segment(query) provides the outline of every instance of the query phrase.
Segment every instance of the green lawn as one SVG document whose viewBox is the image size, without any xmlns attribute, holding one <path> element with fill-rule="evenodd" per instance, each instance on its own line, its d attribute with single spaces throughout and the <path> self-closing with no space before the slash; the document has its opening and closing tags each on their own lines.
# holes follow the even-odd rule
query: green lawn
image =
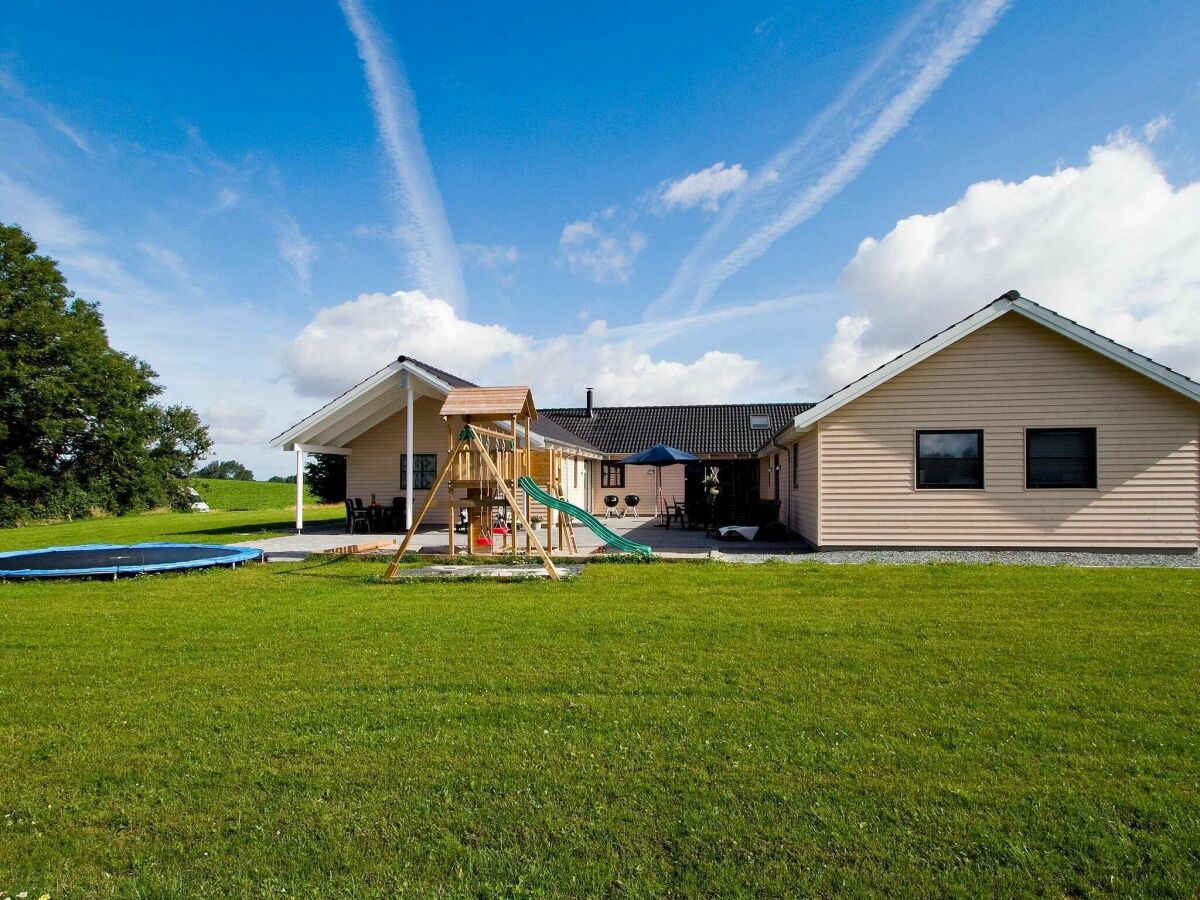
<svg viewBox="0 0 1200 900">
<path fill-rule="evenodd" d="M 180 513 L 167 512 L 96 518 L 49 525 L 34 525 L 17 528 L 0 529 L 0 551 L 89 543 L 133 543 L 149 541 L 168 541 L 206 543 L 232 543 L 294 532 L 294 509 L 275 509 L 236 512 Z M 344 519 L 344 511 L 340 506 L 305 508 L 305 524 Z"/>
<path fill-rule="evenodd" d="M 295 485 L 291 484 L 225 479 L 195 479 L 195 486 L 202 499 L 214 509 L 232 511 L 295 508 Z M 305 485 L 305 505 L 312 505 L 320 502 Z"/>
<path fill-rule="evenodd" d="M 478 895 L 1177 895 L 1200 893 L 1200 608 L 1196 574 L 1190 571 L 941 566 L 724 566 L 714 563 L 589 566 L 579 580 L 554 584 L 378 584 L 382 563 L 343 559 L 107 582 L 0 584 L 0 895 L 58 896 Z"/>
</svg>

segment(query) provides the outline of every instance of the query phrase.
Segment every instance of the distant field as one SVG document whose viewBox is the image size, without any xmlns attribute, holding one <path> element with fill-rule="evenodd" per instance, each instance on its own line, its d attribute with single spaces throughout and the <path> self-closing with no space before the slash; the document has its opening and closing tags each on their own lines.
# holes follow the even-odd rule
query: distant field
<svg viewBox="0 0 1200 900">
<path fill-rule="evenodd" d="M 0 897 L 291 897 L 715 897 L 794 896 L 1003 897 L 1200 896 L 1200 608 L 1194 572 L 989 566 L 591 565 L 578 580 L 547 584 L 379 584 L 383 560 L 317 560 L 124 581 L 0 585 Z"/>
<path fill-rule="evenodd" d="M 232 511 L 249 510 L 284 509 L 295 505 L 295 485 L 278 483 L 216 479 L 197 479 L 196 490 L 212 509 Z M 309 492 L 306 485 L 305 492 L 305 505 L 320 503 L 318 499 Z"/>
<path fill-rule="evenodd" d="M 201 543 L 232 543 L 293 533 L 295 517 L 290 509 L 175 513 L 161 512 L 90 519 L 64 523 L 0 529 L 0 551 L 92 543 L 134 543 L 154 541 Z M 344 514 L 339 507 L 306 507 L 305 522 L 310 525 L 343 519 Z"/>
</svg>

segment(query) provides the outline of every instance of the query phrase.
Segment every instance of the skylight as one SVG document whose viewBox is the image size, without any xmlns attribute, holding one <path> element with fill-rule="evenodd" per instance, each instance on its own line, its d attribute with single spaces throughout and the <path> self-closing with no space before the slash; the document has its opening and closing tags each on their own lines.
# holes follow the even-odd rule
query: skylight
<svg viewBox="0 0 1200 900">
<path fill-rule="evenodd" d="M 770 425 L 769 416 L 761 414 L 751 414 L 749 417 L 750 429 L 763 430 L 769 429 Z"/>
</svg>

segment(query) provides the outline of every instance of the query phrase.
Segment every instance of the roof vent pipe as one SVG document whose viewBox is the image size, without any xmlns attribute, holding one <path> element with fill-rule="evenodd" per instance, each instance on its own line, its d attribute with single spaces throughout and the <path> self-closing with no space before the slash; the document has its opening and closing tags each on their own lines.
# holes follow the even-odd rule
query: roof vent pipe
<svg viewBox="0 0 1200 900">
<path fill-rule="evenodd" d="M 593 409 L 593 388 L 589 386 L 586 390 L 586 414 L 588 418 L 592 418 L 594 414 Z"/>
</svg>

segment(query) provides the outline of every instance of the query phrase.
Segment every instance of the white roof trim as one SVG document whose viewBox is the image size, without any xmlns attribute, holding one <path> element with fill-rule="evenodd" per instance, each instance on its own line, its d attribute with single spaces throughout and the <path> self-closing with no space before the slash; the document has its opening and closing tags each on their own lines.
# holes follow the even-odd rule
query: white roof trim
<svg viewBox="0 0 1200 900">
<path fill-rule="evenodd" d="M 992 303 L 829 396 L 795 417 L 791 426 L 783 432 L 784 436 L 810 430 L 816 422 L 913 366 L 1005 314 L 1015 312 L 1087 347 L 1195 401 L 1200 403 L 1200 385 L 1184 376 L 1014 292 L 1010 292 Z"/>
<path fill-rule="evenodd" d="M 349 420 L 358 407 L 370 402 L 374 396 L 392 389 L 396 385 L 388 383 L 398 375 L 406 374 L 417 378 L 433 392 L 443 396 L 449 393 L 450 386 L 427 371 L 407 361 L 390 363 L 271 440 L 270 446 L 293 450 L 296 443 L 309 444 L 318 442 L 306 438 L 343 418 Z"/>
<path fill-rule="evenodd" d="M 1194 402 L 1200 402 L 1200 384 L 1175 371 L 1076 322 L 1023 297 L 1018 297 L 1012 304 L 1012 310 L 1053 330 L 1181 394 Z"/>
</svg>

